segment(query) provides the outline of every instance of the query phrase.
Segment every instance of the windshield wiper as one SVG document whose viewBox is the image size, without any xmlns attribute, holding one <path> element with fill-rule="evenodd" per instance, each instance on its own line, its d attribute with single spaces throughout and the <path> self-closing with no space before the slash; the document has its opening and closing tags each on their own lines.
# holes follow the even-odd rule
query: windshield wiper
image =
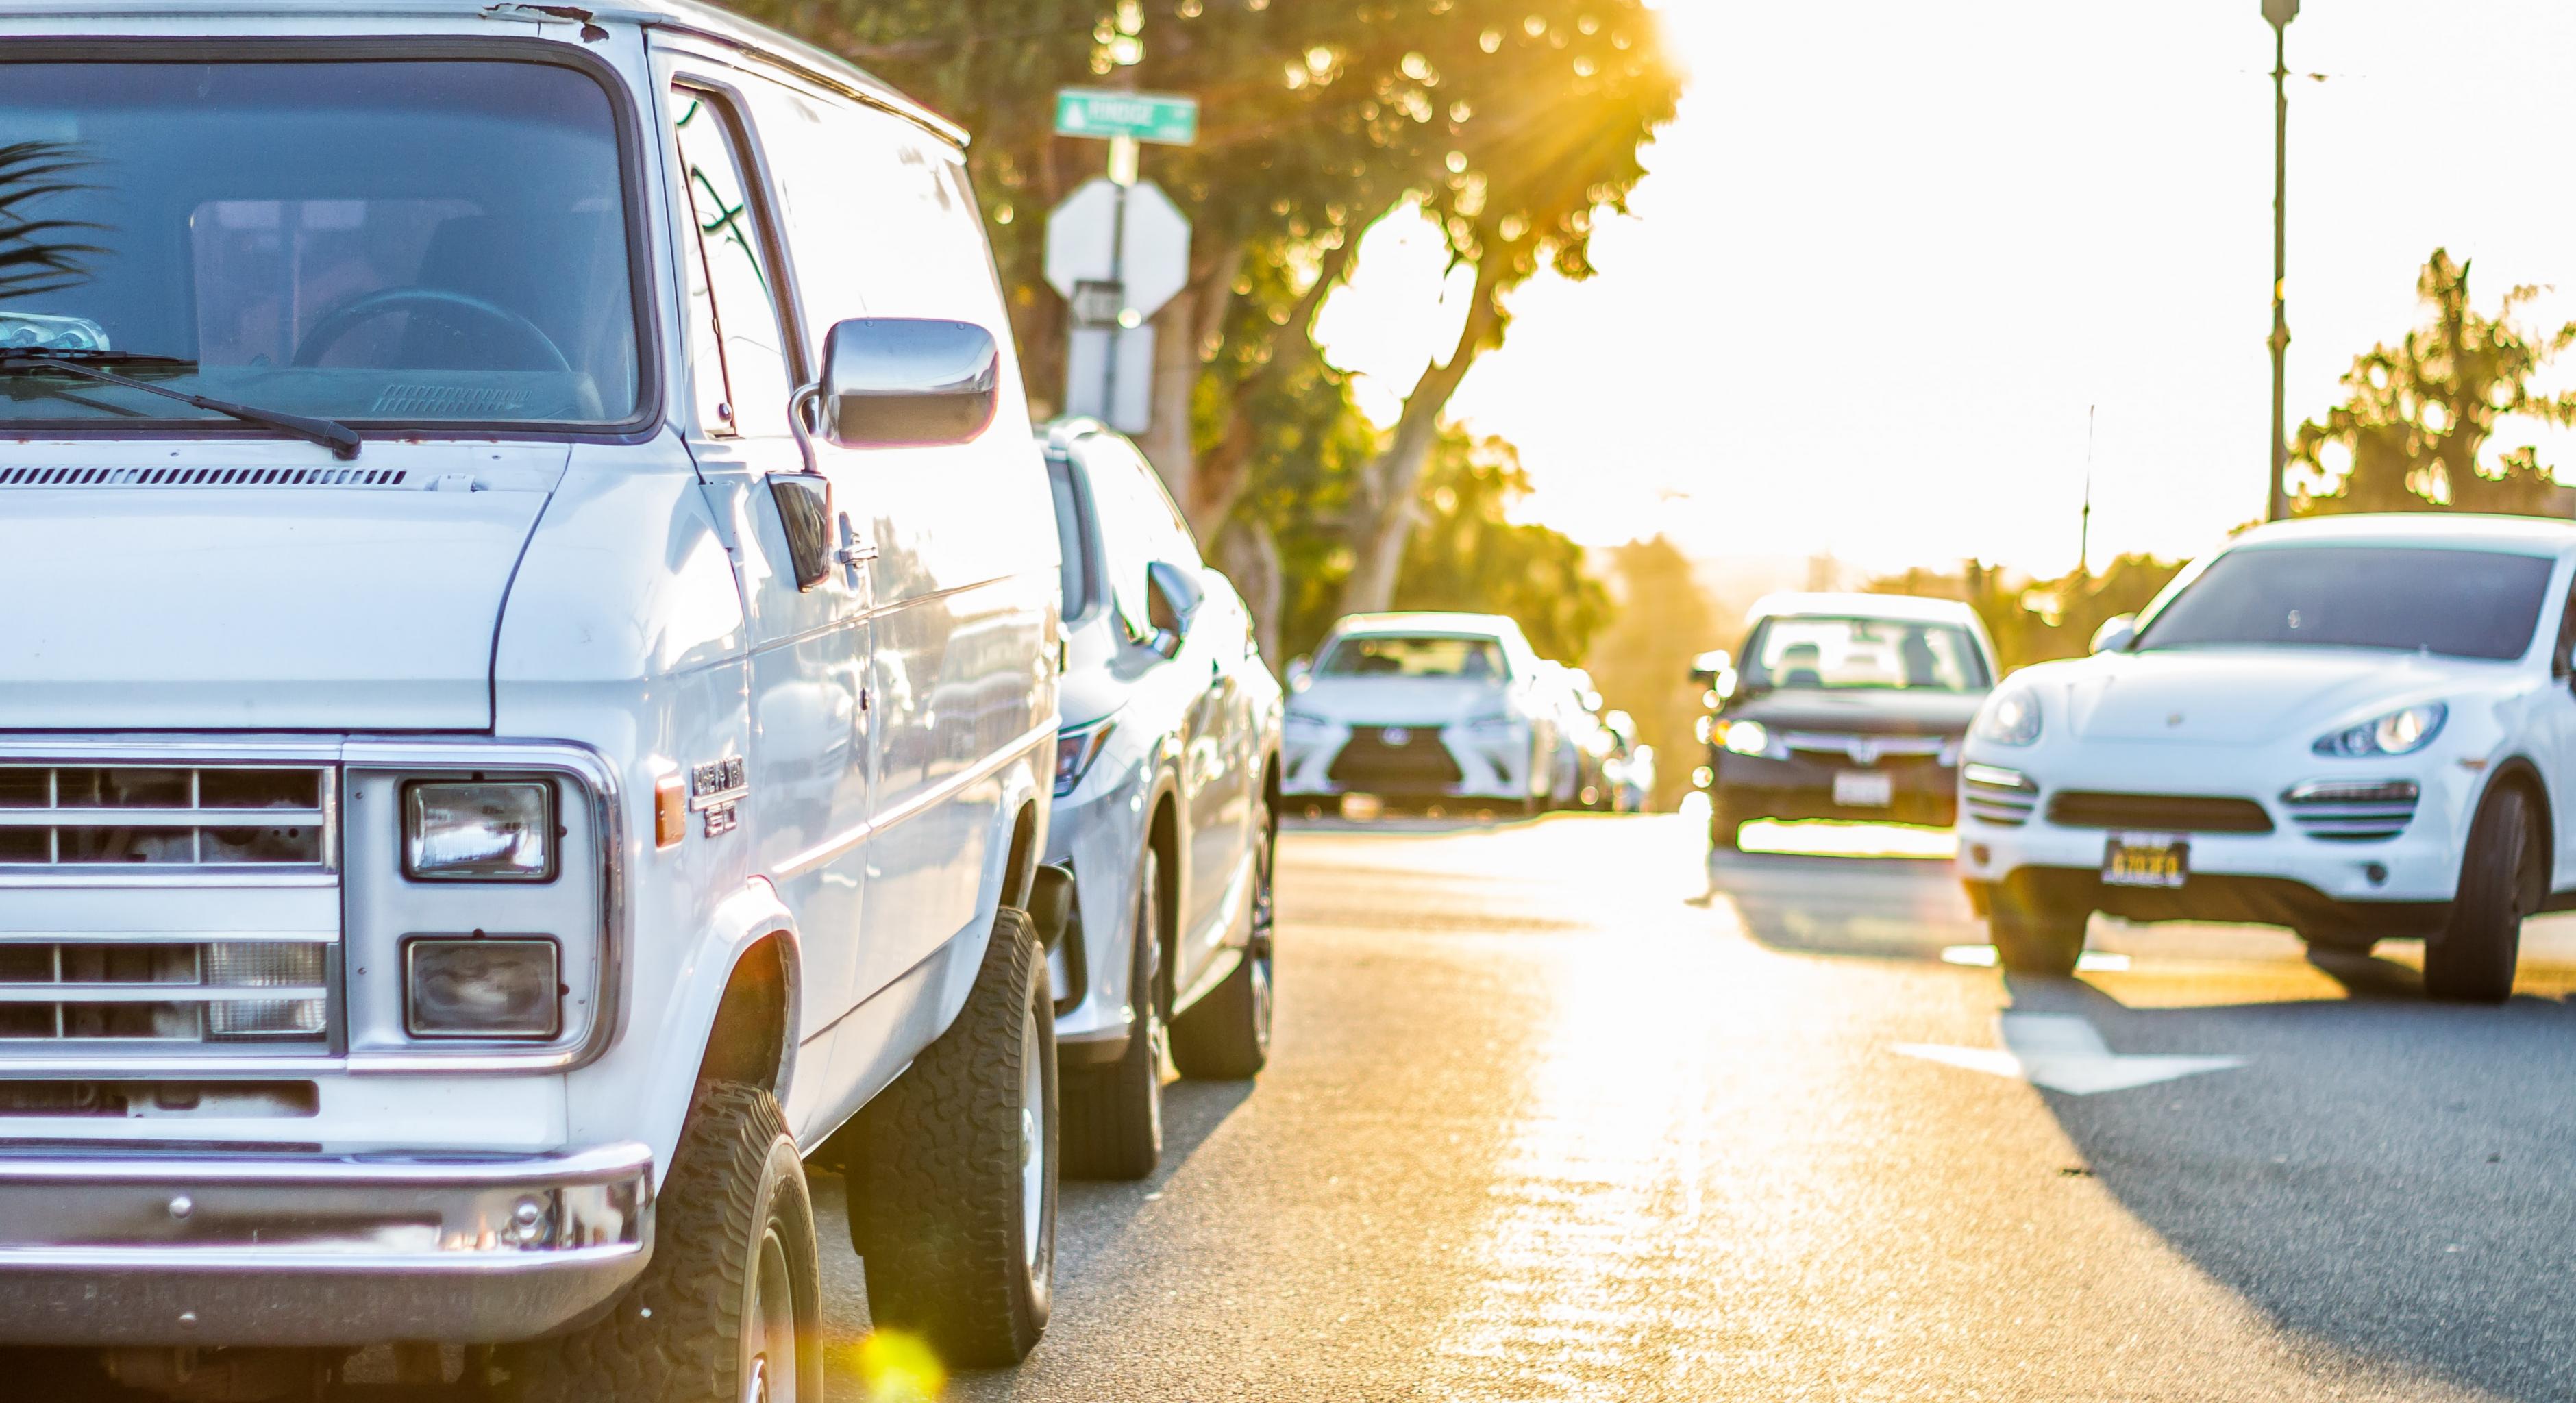
<svg viewBox="0 0 2576 1403">
<path fill-rule="evenodd" d="M 329 448 L 339 460 L 355 460 L 359 455 L 363 442 L 354 430 L 336 420 L 298 415 L 186 393 L 108 370 L 105 366 L 195 369 L 196 362 L 173 357 L 109 351 L 16 349 L 0 351 L 0 372 L 60 373 L 107 383 L 182 402 L 203 410 L 274 428 Z"/>
</svg>

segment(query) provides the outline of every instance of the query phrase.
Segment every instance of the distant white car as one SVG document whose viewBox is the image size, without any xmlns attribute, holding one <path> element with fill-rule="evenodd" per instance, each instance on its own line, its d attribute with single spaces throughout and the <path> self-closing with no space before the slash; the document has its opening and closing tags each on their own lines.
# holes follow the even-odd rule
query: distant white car
<svg viewBox="0 0 2576 1403">
<path fill-rule="evenodd" d="M 1293 806 L 1358 791 L 1398 803 L 1484 802 L 1535 813 L 1551 796 L 1559 738 L 1558 699 L 1538 657 L 1517 624 L 1505 616 L 1456 613 L 1390 613 L 1352 616 L 1341 620 L 1319 648 L 1312 666 L 1293 664 L 1283 732 L 1285 802 Z"/>
<path fill-rule="evenodd" d="M 2425 937 L 2425 987 L 2437 997 L 2498 1001 L 2512 988 L 2522 918 L 2557 906 L 2576 873 L 2576 691 L 2571 691 L 2576 524 L 2528 519 L 2373 514 L 2261 527 L 2185 571 L 2138 617 L 2105 624 L 2091 657 L 2027 668 L 1996 688 L 1975 720 L 1961 765 L 1960 871 L 2007 969 L 2060 974 L 2073 968 L 2094 910 L 2140 920 L 2250 921 L 2290 926 L 2313 947 L 2365 952 L 2381 937 Z"/>
</svg>

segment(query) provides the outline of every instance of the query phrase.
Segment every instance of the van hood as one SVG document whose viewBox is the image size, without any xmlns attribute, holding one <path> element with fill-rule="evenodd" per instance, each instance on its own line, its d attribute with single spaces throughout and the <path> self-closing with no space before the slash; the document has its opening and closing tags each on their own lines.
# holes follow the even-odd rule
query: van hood
<svg viewBox="0 0 2576 1403">
<path fill-rule="evenodd" d="M 198 730 L 483 731 L 492 727 L 491 674 L 495 629 L 517 560 L 548 497 L 545 490 L 472 490 L 470 477 L 446 481 L 469 490 L 421 491 L 417 472 L 410 487 L 0 486 L 0 730 Z"/>
</svg>

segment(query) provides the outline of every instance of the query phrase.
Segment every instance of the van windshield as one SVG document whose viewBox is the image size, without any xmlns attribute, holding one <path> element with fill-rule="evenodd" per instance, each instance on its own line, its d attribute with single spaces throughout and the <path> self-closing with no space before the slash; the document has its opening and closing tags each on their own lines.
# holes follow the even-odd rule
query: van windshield
<svg viewBox="0 0 2576 1403">
<path fill-rule="evenodd" d="M 638 339 L 616 119 L 606 92 L 591 78 L 562 65 L 501 61 L 244 62 L 0 62 L 0 349 L 71 354 L 174 390 L 299 414 L 362 422 L 608 424 L 633 419 L 640 399 Z M 174 400 L 20 364 L 0 380 L 0 425 L 219 417 Z"/>
</svg>

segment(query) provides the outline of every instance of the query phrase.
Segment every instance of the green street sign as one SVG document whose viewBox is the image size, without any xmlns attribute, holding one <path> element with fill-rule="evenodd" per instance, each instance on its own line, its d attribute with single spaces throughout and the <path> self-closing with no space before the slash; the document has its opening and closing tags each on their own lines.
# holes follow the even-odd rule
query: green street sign
<svg viewBox="0 0 2576 1403">
<path fill-rule="evenodd" d="M 1089 89 L 1066 89 L 1058 93 L 1055 129 L 1059 135 L 1102 139 L 1125 138 L 1156 144 L 1189 145 L 1195 141 L 1199 106 L 1194 99 L 1178 96 Z"/>
</svg>

